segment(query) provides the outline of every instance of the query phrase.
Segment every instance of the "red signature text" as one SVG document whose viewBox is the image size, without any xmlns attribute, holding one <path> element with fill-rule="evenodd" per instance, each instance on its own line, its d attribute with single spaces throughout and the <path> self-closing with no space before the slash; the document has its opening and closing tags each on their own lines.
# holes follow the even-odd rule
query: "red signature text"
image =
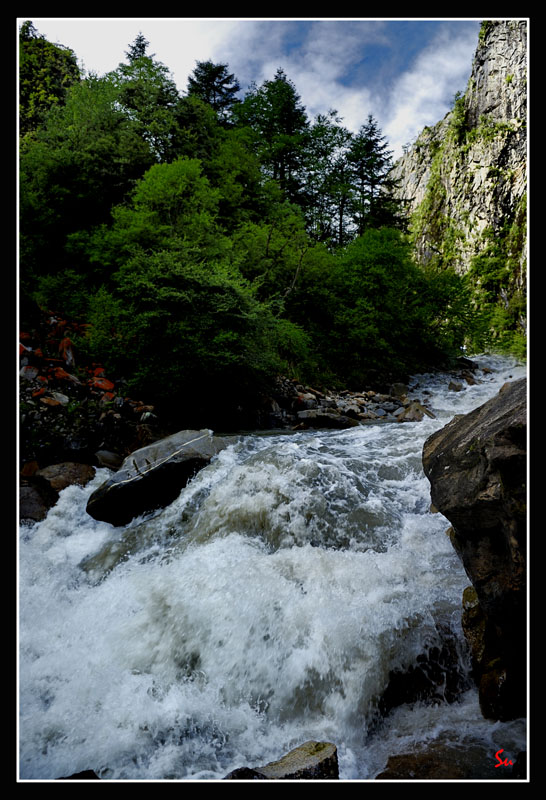
<svg viewBox="0 0 546 800">
<path fill-rule="evenodd" d="M 495 754 L 495 758 L 496 758 L 498 762 L 495 766 L 495 768 L 502 766 L 507 766 L 512 765 L 513 767 L 513 763 L 512 761 L 505 758 L 504 760 L 500 758 L 500 754 L 505 751 L 503 750 L 505 749 L 501 749 Z"/>
</svg>

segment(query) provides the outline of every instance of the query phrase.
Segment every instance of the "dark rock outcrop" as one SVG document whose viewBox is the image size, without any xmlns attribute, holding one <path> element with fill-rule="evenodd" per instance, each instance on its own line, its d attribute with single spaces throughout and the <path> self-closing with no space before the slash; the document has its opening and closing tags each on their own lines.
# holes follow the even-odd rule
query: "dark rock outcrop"
<svg viewBox="0 0 546 800">
<path fill-rule="evenodd" d="M 38 469 L 37 462 L 29 462 L 21 471 L 21 480 L 19 488 L 19 516 L 21 521 L 37 522 L 45 518 L 50 508 L 54 506 L 59 498 L 59 492 L 68 486 L 75 484 L 84 486 L 95 476 L 95 468 L 89 465 L 72 462 L 66 462 L 49 466 L 43 469 Z"/>
<path fill-rule="evenodd" d="M 470 688 L 471 683 L 462 669 L 459 642 L 456 632 L 451 629 L 448 621 L 436 621 L 437 639 L 428 649 L 416 656 L 414 663 L 403 669 L 392 670 L 389 674 L 389 682 L 378 703 L 378 710 L 381 718 L 386 717 L 395 707 L 408 703 L 422 702 L 426 703 L 455 702 L 463 692 Z"/>
<path fill-rule="evenodd" d="M 337 753 L 337 749 L 334 744 L 326 742 L 308 741 L 291 751 L 276 762 L 271 762 L 266 765 L 254 768 L 242 767 L 231 772 L 223 779 L 252 780 L 326 780 L 339 778 L 339 771 Z"/>
<path fill-rule="evenodd" d="M 196 473 L 210 462 L 214 455 L 227 446 L 228 440 L 213 436 L 210 430 L 188 430 L 181 431 L 133 452 L 124 461 L 119 470 L 96 490 L 89 499 L 86 510 L 95 519 L 105 521 L 117 526 L 126 524 L 139 515 L 168 505 L 176 498 L 181 490 Z"/>
<path fill-rule="evenodd" d="M 401 754 L 390 757 L 384 770 L 376 776 L 376 780 L 490 780 L 511 780 L 525 777 L 525 752 L 516 756 L 502 752 L 503 759 L 507 755 L 508 764 L 501 767 L 490 747 L 478 742 L 466 741 L 451 743 L 438 741 L 421 747 L 415 752 Z"/>
<path fill-rule="evenodd" d="M 65 777 L 61 777 L 56 780 L 100 780 L 99 776 L 92 770 L 87 770 Z"/>
<path fill-rule="evenodd" d="M 483 629 L 482 641 L 471 640 L 482 712 L 486 718 L 506 720 L 525 716 L 526 708 L 526 378 L 503 385 L 498 395 L 468 414 L 457 417 L 426 441 L 423 450 L 423 466 L 431 485 L 431 502 L 452 524 L 450 538 L 474 587 L 479 608 L 467 597 L 466 628 Z"/>
</svg>

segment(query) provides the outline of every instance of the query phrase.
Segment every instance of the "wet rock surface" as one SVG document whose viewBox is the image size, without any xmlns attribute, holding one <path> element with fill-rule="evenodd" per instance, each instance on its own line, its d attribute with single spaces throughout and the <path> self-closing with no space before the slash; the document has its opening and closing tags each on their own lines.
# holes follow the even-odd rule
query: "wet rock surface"
<svg viewBox="0 0 546 800">
<path fill-rule="evenodd" d="M 165 506 L 172 502 L 191 478 L 228 444 L 228 440 L 213 436 L 210 430 L 190 430 L 179 432 L 138 450 L 126 458 L 117 472 L 92 493 L 87 505 L 87 511 L 93 518 L 109 522 L 114 525 L 125 525 L 136 516 Z"/>
<path fill-rule="evenodd" d="M 434 505 L 452 524 L 450 538 L 474 587 L 479 609 L 467 595 L 466 629 L 475 631 L 471 641 L 482 712 L 486 718 L 505 720 L 526 716 L 526 525 L 526 378 L 504 384 L 495 397 L 468 414 L 455 417 L 450 423 L 427 439 L 423 451 L 423 466 L 431 485 L 431 498 Z M 483 631 L 476 640 L 481 623 Z"/>
<path fill-rule="evenodd" d="M 242 767 L 231 772 L 223 779 L 254 780 L 318 780 L 339 779 L 339 771 L 336 745 L 327 742 L 308 741 L 288 753 L 279 760 L 256 768 Z"/>
<path fill-rule="evenodd" d="M 506 758 L 510 763 L 501 766 L 494 753 L 482 745 L 475 744 L 434 742 L 416 752 L 400 754 L 390 757 L 384 770 L 376 776 L 375 780 L 397 780 L 401 781 L 414 780 L 497 780 L 520 779 L 525 777 L 525 752 Z M 501 757 L 508 755 L 503 751 Z"/>
</svg>

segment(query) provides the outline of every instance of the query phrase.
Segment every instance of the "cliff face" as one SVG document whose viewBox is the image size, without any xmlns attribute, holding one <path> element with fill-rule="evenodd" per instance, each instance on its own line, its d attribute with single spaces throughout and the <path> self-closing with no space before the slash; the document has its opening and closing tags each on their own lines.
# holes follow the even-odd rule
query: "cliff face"
<svg viewBox="0 0 546 800">
<path fill-rule="evenodd" d="M 411 233 L 421 262 L 454 267 L 459 274 L 476 271 L 476 285 L 484 287 L 483 264 L 475 257 L 488 253 L 505 261 L 496 280 L 495 290 L 506 303 L 513 294 L 525 291 L 526 255 L 526 164 L 527 144 L 526 121 L 527 21 L 508 20 L 483 22 L 466 93 L 457 99 L 451 112 L 433 127 L 424 129 L 410 150 L 395 165 L 391 176 L 401 181 L 395 196 L 407 201 Z M 486 269 L 491 270 L 490 258 Z"/>
</svg>

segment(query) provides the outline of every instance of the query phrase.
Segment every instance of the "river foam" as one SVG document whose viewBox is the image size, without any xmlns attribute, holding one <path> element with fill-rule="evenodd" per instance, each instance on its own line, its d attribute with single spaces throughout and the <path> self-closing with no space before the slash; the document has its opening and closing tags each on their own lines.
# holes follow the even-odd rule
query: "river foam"
<svg viewBox="0 0 546 800">
<path fill-rule="evenodd" d="M 91 768 L 109 780 L 218 780 L 237 766 L 265 764 L 310 738 L 337 743 L 342 780 L 370 780 L 384 767 L 387 757 L 428 738 L 476 735 L 484 742 L 500 728 L 481 719 L 474 692 L 453 704 L 401 706 L 378 726 L 376 708 L 391 670 L 406 667 L 439 641 L 439 621 L 460 636 L 461 593 L 468 581 L 445 533 L 447 520 L 430 512 L 429 486 L 420 466 L 423 441 L 457 413 L 465 413 L 491 397 L 504 381 L 524 374 L 523 368 L 503 359 L 479 359 L 495 370 L 461 392 L 448 392 L 446 376 L 418 376 L 414 396 L 427 399 L 436 417 L 413 423 L 363 425 L 349 430 L 262 434 L 239 437 L 196 477 L 167 509 L 118 529 L 90 518 L 85 511 L 86 499 L 109 472 L 101 469 L 88 487 L 68 487 L 43 522 L 22 528 L 20 542 L 20 775 L 23 780 L 48 780 Z M 511 741 L 524 750 L 524 729 L 522 724 L 510 726 Z"/>
</svg>

